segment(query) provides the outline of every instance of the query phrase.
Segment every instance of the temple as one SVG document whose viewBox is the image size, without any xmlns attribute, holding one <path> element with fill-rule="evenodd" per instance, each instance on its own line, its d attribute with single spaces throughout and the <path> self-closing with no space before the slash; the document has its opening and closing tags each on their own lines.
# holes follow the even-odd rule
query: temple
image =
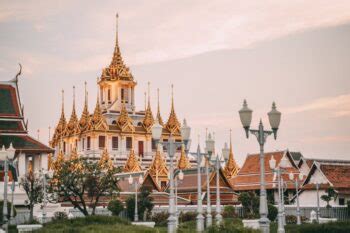
<svg viewBox="0 0 350 233">
<path fill-rule="evenodd" d="M 78 155 L 93 160 L 98 160 L 104 152 L 108 154 L 114 166 L 121 166 L 125 172 L 135 172 L 150 168 L 150 172 L 159 183 L 158 184 L 164 186 L 164 181 L 167 180 L 167 167 L 168 157 L 166 152 L 166 148 L 157 148 L 152 138 L 151 128 L 157 120 L 163 127 L 162 140 L 166 142 L 171 134 L 177 142 L 182 142 L 180 131 L 181 125 L 176 115 L 174 101 L 173 88 L 172 86 L 171 105 L 171 110 L 169 114 L 168 120 L 164 123 L 161 115 L 159 103 L 159 89 L 158 92 L 158 103 L 156 117 L 154 117 L 151 106 L 150 97 L 150 85 L 148 82 L 148 96 L 145 109 L 141 110 L 136 110 L 135 96 L 135 89 L 137 84 L 131 71 L 124 62 L 122 57 L 118 39 L 118 20 L 117 22 L 116 38 L 112 60 L 108 66 L 102 69 L 102 72 L 97 81 L 98 91 L 95 108 L 91 113 L 88 107 L 88 95 L 85 82 L 85 99 L 82 112 L 80 118 L 76 112 L 75 93 L 75 89 L 73 86 L 73 100 L 71 114 L 69 119 L 66 118 L 64 106 L 64 93 L 62 90 L 62 99 L 61 114 L 56 127 L 52 138 L 50 144 L 55 150 L 55 159 L 61 150 L 65 157 L 68 158 L 72 151 L 76 150 Z M 177 148 L 176 159 L 180 167 L 190 167 L 190 161 L 185 154 L 181 150 L 181 146 Z M 157 168 L 160 171 L 152 171 Z"/>
</svg>

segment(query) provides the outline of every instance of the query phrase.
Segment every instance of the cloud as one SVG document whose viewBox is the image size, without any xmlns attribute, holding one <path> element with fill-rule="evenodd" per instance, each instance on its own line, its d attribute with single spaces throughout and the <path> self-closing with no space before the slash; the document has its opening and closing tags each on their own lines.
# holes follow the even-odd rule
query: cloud
<svg viewBox="0 0 350 233">
<path fill-rule="evenodd" d="M 344 94 L 346 95 L 342 95 L 331 97 L 325 97 L 317 99 L 309 103 L 303 104 L 299 106 L 287 108 L 284 111 L 288 114 L 292 114 L 305 112 L 312 111 L 326 110 L 332 117 L 343 117 L 350 116 L 350 94 Z"/>
</svg>

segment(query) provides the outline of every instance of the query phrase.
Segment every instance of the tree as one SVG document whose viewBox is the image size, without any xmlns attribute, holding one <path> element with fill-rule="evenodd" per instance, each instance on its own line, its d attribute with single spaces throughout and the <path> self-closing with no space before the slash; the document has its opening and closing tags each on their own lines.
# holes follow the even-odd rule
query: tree
<svg viewBox="0 0 350 233">
<path fill-rule="evenodd" d="M 88 207 L 92 209 L 92 215 L 95 215 L 95 211 L 101 197 L 107 195 L 113 196 L 112 194 L 119 191 L 117 184 L 118 180 L 115 175 L 120 170 L 118 169 L 103 163 L 90 161 L 84 158 L 73 158 L 75 159 L 64 160 L 60 160 L 58 164 L 53 164 L 54 169 L 55 171 L 50 182 L 50 188 L 51 198 L 57 201 L 68 201 L 77 209 L 82 212 L 85 216 L 89 216 Z"/>
<path fill-rule="evenodd" d="M 257 216 L 259 211 L 259 197 L 255 194 L 257 193 L 253 192 L 249 191 L 251 192 L 243 192 L 240 194 L 238 199 L 241 203 L 243 207 L 245 217 L 251 217 L 253 218 Z"/>
<path fill-rule="evenodd" d="M 34 174 L 34 172 L 30 168 L 29 171 L 25 176 L 21 178 L 20 185 L 22 186 L 26 193 L 28 200 L 27 199 L 27 204 L 30 210 L 30 214 L 29 221 L 32 222 L 33 220 L 33 215 L 34 205 L 38 203 L 41 203 L 43 199 L 43 183 L 38 174 Z"/>
<path fill-rule="evenodd" d="M 329 204 L 329 202 L 333 200 L 335 196 L 336 193 L 335 192 L 333 188 L 331 187 L 330 187 L 326 190 L 326 194 L 321 196 L 321 199 L 327 203 L 326 207 L 328 208 L 332 207 Z"/>
<path fill-rule="evenodd" d="M 124 207 L 121 201 L 116 199 L 117 200 L 111 200 L 108 204 L 108 210 L 112 212 L 112 215 L 117 216 L 124 210 Z"/>
<path fill-rule="evenodd" d="M 146 217 L 145 214 L 147 213 L 151 213 L 152 210 L 154 206 L 152 197 L 150 197 L 150 192 L 147 188 L 143 187 L 141 187 L 140 192 L 138 198 L 138 214 L 139 216 L 143 216 L 144 221 Z M 135 208 L 135 199 L 134 195 L 132 196 L 131 196 L 126 200 L 127 214 L 129 219 L 133 219 L 134 218 Z"/>
</svg>

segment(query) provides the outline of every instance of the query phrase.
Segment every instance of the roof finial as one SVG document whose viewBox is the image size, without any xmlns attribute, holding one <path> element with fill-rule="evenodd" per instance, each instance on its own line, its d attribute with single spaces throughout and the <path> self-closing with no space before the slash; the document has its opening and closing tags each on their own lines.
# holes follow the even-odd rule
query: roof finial
<svg viewBox="0 0 350 233">
<path fill-rule="evenodd" d="M 147 106 L 147 92 L 144 92 L 144 106 L 146 112 Z"/>
<path fill-rule="evenodd" d="M 232 153 L 232 129 L 230 129 L 230 150 Z"/>
<path fill-rule="evenodd" d="M 160 97 L 159 92 L 159 88 L 157 88 L 157 99 L 158 103 L 157 110 L 157 120 L 159 124 L 163 126 L 164 124 L 164 123 L 161 116 L 160 111 L 160 99 L 159 101 Z"/>
<path fill-rule="evenodd" d="M 172 104 L 173 106 L 174 98 L 174 88 L 172 83 L 171 85 L 171 90 L 172 100 Z"/>
<path fill-rule="evenodd" d="M 87 108 L 88 102 L 88 96 L 87 87 L 87 83 L 85 80 L 84 84 L 85 88 L 84 86 L 85 90 L 85 104 Z"/>
<path fill-rule="evenodd" d="M 62 94 L 62 112 L 60 113 L 64 114 L 64 90 L 63 88 L 61 92 Z"/>
<path fill-rule="evenodd" d="M 148 105 L 150 105 L 150 82 L 148 82 Z"/>
<path fill-rule="evenodd" d="M 116 48 L 118 45 L 118 20 L 119 16 L 117 12 L 116 17 Z"/>
<path fill-rule="evenodd" d="M 51 135 L 51 127 L 50 126 L 48 127 L 49 133 L 49 143 L 50 145 Z"/>
<path fill-rule="evenodd" d="M 73 108 L 75 111 L 75 86 L 73 86 Z"/>
</svg>

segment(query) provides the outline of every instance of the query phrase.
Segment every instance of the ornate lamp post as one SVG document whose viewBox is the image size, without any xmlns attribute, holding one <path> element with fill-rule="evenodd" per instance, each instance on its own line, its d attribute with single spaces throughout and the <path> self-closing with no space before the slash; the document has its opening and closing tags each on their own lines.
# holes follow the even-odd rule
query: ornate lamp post
<svg viewBox="0 0 350 233">
<path fill-rule="evenodd" d="M 3 212 L 3 229 L 6 231 L 4 232 L 8 232 L 8 222 L 7 216 L 8 214 L 7 203 L 8 179 L 8 165 L 12 163 L 15 154 L 15 150 L 12 145 L 12 144 L 12 142 L 7 150 L 6 151 L 4 146 L 3 146 L 1 151 L 0 152 L 0 161 L 4 163 L 4 193 Z"/>
<path fill-rule="evenodd" d="M 182 145 L 182 142 L 175 142 L 175 141 L 172 134 L 171 133 L 168 142 L 164 142 L 160 141 L 162 133 L 163 127 L 158 123 L 160 122 L 156 122 L 152 127 L 152 136 L 156 143 L 157 144 L 159 143 L 166 147 L 167 149 L 170 161 L 170 173 L 169 171 L 170 179 L 170 185 L 169 192 L 170 190 L 169 199 L 169 208 L 168 229 L 168 233 L 175 233 L 176 231 L 176 220 L 175 206 L 174 183 L 174 166 L 173 162 L 175 153 L 177 147 Z M 189 141 L 189 140 L 191 129 L 187 124 L 186 120 L 184 120 L 183 125 L 180 130 L 182 139 L 185 146 L 186 147 Z"/>
<path fill-rule="evenodd" d="M 295 183 L 296 195 L 297 214 L 297 225 L 301 225 L 301 216 L 299 202 L 299 196 L 298 192 L 299 186 L 299 181 L 302 181 L 303 179 L 303 174 L 301 173 L 299 173 L 299 175 L 295 177 L 293 173 L 291 171 L 289 174 L 289 179 Z"/>
<path fill-rule="evenodd" d="M 182 170 L 180 170 L 178 176 L 176 176 L 175 181 L 175 204 L 176 220 L 176 228 L 178 228 L 179 220 L 178 202 L 178 183 L 183 180 L 184 176 L 184 174 Z"/>
<path fill-rule="evenodd" d="M 272 129 L 271 131 L 265 130 L 261 120 L 260 121 L 258 130 L 254 130 L 250 129 L 250 125 L 252 120 L 252 110 L 248 108 L 246 100 L 244 100 L 243 107 L 239 112 L 241 122 L 246 133 L 246 137 L 248 138 L 250 133 L 254 135 L 257 139 L 260 146 L 260 204 L 259 209 L 260 217 L 259 222 L 261 231 L 264 233 L 270 233 L 269 219 L 267 217 L 268 212 L 267 205 L 267 199 L 265 179 L 264 153 L 264 146 L 266 139 L 269 135 L 274 134 L 274 138 L 277 139 L 277 133 L 279 126 L 281 118 L 281 114 L 278 110 L 277 112 L 275 103 L 272 104 L 272 110 L 268 114 L 270 124 Z"/>
<path fill-rule="evenodd" d="M 135 180 L 135 183 L 132 176 L 130 175 L 128 179 L 129 184 L 132 185 L 134 182 L 135 188 L 135 207 L 134 218 L 134 222 L 138 222 L 139 221 L 138 210 L 138 199 L 137 201 L 138 194 L 137 196 L 138 192 L 138 186 L 142 184 L 143 182 L 143 177 L 144 176 L 140 175 L 138 180 L 139 181 Z"/>
<path fill-rule="evenodd" d="M 220 177 L 220 160 L 218 155 L 217 154 L 216 161 L 216 215 L 215 217 L 217 226 L 218 225 L 220 225 L 222 221 L 221 208 L 220 191 L 220 183 L 219 185 Z"/>
<path fill-rule="evenodd" d="M 207 192 L 207 206 L 206 223 L 206 227 L 210 227 L 212 224 L 211 204 L 210 192 L 210 188 L 209 177 L 210 176 L 209 171 L 209 167 L 211 159 L 212 154 L 214 150 L 215 144 L 214 138 L 213 140 L 210 133 L 206 141 L 206 147 L 207 153 L 204 154 L 207 160 L 205 164 L 206 166 L 206 174 Z"/>
<path fill-rule="evenodd" d="M 319 192 L 320 186 L 322 183 L 320 181 L 313 177 L 311 181 L 312 184 L 315 184 L 317 192 L 317 204 L 316 219 L 319 224 L 320 212 L 320 199 Z"/>
</svg>

